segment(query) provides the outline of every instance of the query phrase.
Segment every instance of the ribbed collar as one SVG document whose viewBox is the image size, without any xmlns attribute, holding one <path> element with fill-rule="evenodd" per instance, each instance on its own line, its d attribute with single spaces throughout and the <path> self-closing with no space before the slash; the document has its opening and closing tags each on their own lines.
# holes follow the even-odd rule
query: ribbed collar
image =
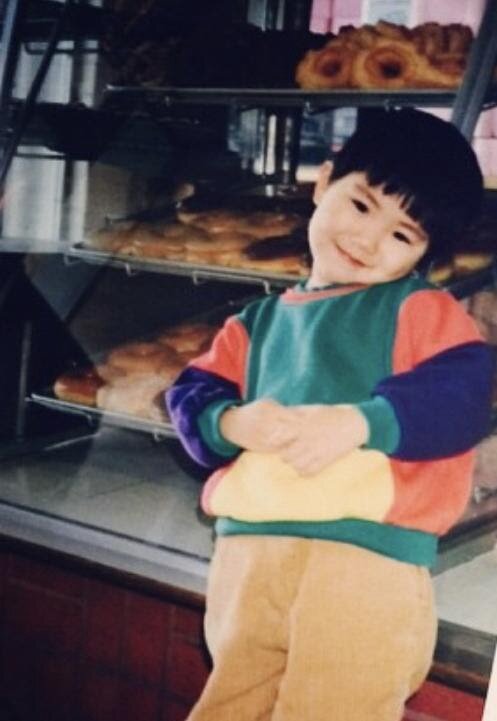
<svg viewBox="0 0 497 721">
<path fill-rule="evenodd" d="M 350 294 L 362 290 L 370 286 L 359 284 L 332 284 L 318 288 L 306 288 L 306 281 L 302 281 L 292 287 L 286 290 L 282 296 L 283 303 L 302 303 Z"/>
</svg>

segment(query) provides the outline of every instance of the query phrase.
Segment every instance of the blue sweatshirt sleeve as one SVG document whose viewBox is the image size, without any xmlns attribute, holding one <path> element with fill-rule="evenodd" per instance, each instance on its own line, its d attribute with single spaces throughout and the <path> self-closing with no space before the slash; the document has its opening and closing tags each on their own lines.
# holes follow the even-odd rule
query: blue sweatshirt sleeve
<svg viewBox="0 0 497 721">
<path fill-rule="evenodd" d="M 397 445 L 391 452 L 392 456 L 401 460 L 412 461 L 443 458 L 465 452 L 474 446 L 489 432 L 490 424 L 491 398 L 495 359 L 492 350 L 485 343 L 476 341 L 448 349 L 417 365 L 413 370 L 388 377 L 381 381 L 373 391 L 373 395 L 387 401 L 393 410 L 399 426 L 399 439 Z"/>
</svg>

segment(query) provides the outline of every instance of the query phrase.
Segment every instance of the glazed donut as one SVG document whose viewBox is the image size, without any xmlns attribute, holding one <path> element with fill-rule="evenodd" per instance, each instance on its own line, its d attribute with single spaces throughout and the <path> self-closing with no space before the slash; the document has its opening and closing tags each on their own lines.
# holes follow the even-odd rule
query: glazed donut
<svg viewBox="0 0 497 721">
<path fill-rule="evenodd" d="M 209 344 L 216 332 L 216 327 L 202 323 L 185 323 L 168 329 L 157 338 L 158 343 L 172 349 L 182 357 L 185 353 L 203 351 Z"/>
<path fill-rule="evenodd" d="M 185 244 L 187 240 L 208 240 L 207 234 L 198 228 L 188 227 L 180 223 L 176 223 L 157 228 L 140 225 L 130 234 L 130 243 L 122 246 L 120 252 L 132 256 L 172 260 L 184 260 L 186 253 Z"/>
<path fill-rule="evenodd" d="M 395 40 L 409 40 L 411 36 L 411 32 L 405 25 L 395 24 L 385 20 L 380 20 L 375 24 L 374 29 L 378 35 Z"/>
<path fill-rule="evenodd" d="M 417 67 L 417 76 L 415 82 L 415 87 L 422 88 L 452 88 L 456 87 L 460 84 L 466 65 L 466 56 L 461 54 L 447 53 L 442 53 L 437 56 L 430 59 L 421 58 Z"/>
<path fill-rule="evenodd" d="M 85 244 L 91 248 L 105 252 L 116 253 L 120 252 L 121 247 L 129 243 L 134 229 L 135 225 L 130 223 L 123 225 L 101 229 L 86 239 Z"/>
<path fill-rule="evenodd" d="M 389 90 L 415 86 L 418 75 L 419 56 L 413 44 L 409 42 L 384 38 L 379 38 L 372 50 L 363 50 L 358 52 L 353 63 L 351 75 L 351 82 L 354 87 L 369 89 L 382 88 Z"/>
<path fill-rule="evenodd" d="M 449 53 L 459 53 L 466 54 L 469 52 L 473 39 L 473 33 L 470 27 L 457 23 L 449 24 L 446 28 L 446 51 Z"/>
<path fill-rule="evenodd" d="M 492 253 L 478 252 L 468 252 L 466 253 L 456 253 L 453 259 L 454 271 L 457 276 L 470 274 L 488 267 L 492 264 L 494 257 Z"/>
<path fill-rule="evenodd" d="M 98 374 L 103 380 L 106 383 L 112 383 L 118 378 L 125 376 L 127 374 L 124 370 L 111 365 L 110 363 L 101 363 L 96 366 L 96 370 Z"/>
<path fill-rule="evenodd" d="M 195 263 L 214 265 L 216 262 L 216 247 L 211 236 L 207 235 L 206 239 L 191 238 L 185 242 L 185 260 L 189 263 L 197 264 Z"/>
<path fill-rule="evenodd" d="M 139 374 L 151 374 L 155 373 L 167 362 L 171 360 L 173 351 L 165 348 L 160 344 L 156 342 L 134 342 L 118 347 L 111 351 L 106 362 L 113 367 L 123 371 L 128 375 Z"/>
<path fill-rule="evenodd" d="M 257 259 L 245 257 L 240 259 L 240 267 L 250 270 L 254 270 L 278 274 L 301 275 L 308 275 L 309 269 L 303 258 L 297 255 L 291 256 L 290 255 L 276 258 Z"/>
<path fill-rule="evenodd" d="M 214 252 L 213 257 L 213 262 L 219 265 L 231 267 L 236 267 L 240 255 L 246 247 L 255 242 L 255 237 L 246 233 L 240 232 L 231 232 L 229 233 L 219 233 L 213 236 L 213 243 L 212 248 Z"/>
<path fill-rule="evenodd" d="M 84 405 L 95 406 L 96 404 L 97 391 L 104 385 L 104 381 L 99 375 L 94 367 L 79 369 L 68 371 L 57 378 L 53 386 L 54 395 L 61 400 Z"/>
<path fill-rule="evenodd" d="M 442 262 L 436 263 L 428 270 L 427 277 L 429 281 L 435 284 L 442 284 L 447 282 L 453 277 L 454 273 L 454 266 L 451 260 L 447 262 Z"/>
<path fill-rule="evenodd" d="M 186 225 L 198 228 L 210 234 L 215 233 L 235 231 L 239 230 L 239 225 L 245 215 L 239 211 L 224 209 L 216 209 L 200 212 L 193 212 L 181 209 L 177 211 L 177 216 L 180 221 Z"/>
<path fill-rule="evenodd" d="M 113 383 L 101 387 L 97 393 L 96 405 L 101 409 L 112 412 L 135 416 L 156 421 L 166 421 L 165 408 L 162 396 L 168 385 L 166 378 L 156 375 L 134 377 L 125 377 L 118 379 Z"/>
<path fill-rule="evenodd" d="M 303 89 L 329 89 L 350 87 L 354 54 L 353 50 L 344 43 L 335 43 L 331 42 L 323 48 L 318 50 L 309 50 L 298 64 L 295 73 L 296 84 Z"/>
<path fill-rule="evenodd" d="M 265 211 L 247 213 L 242 219 L 239 225 L 238 230 L 242 233 L 246 233 L 256 239 L 263 239 L 271 237 L 282 236 L 287 235 L 305 223 L 305 218 L 294 213 L 275 212 Z"/>
</svg>

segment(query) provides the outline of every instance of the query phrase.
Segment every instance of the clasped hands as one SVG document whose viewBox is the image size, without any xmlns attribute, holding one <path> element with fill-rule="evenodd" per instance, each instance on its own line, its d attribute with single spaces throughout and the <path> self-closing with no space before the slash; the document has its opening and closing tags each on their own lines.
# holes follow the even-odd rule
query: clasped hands
<svg viewBox="0 0 497 721">
<path fill-rule="evenodd" d="M 261 399 L 244 405 L 230 408 L 223 413 L 220 420 L 220 429 L 223 436 L 233 443 L 245 449 L 259 452 L 275 452 L 302 476 L 312 476 L 337 459 L 365 443 L 369 435 L 368 423 L 362 413 L 352 405 L 327 405 L 323 404 L 301 405 L 288 407 L 270 399 Z"/>
</svg>

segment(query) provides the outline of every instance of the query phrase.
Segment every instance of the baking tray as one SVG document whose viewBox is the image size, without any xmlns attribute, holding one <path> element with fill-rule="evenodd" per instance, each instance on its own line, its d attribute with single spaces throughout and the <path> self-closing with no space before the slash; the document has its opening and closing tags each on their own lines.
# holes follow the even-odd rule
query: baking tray
<svg viewBox="0 0 497 721">
<path fill-rule="evenodd" d="M 201 282 L 207 280 L 229 281 L 239 283 L 262 284 L 267 293 L 274 287 L 287 287 L 295 284 L 305 276 L 279 274 L 254 270 L 238 269 L 221 266 L 193 264 L 179 261 L 158 260 L 138 258 L 133 256 L 118 256 L 102 251 L 87 248 L 82 242 L 71 246 L 66 254 L 67 259 L 78 259 L 91 264 L 96 264 L 123 269 L 130 275 L 139 272 L 151 272 L 191 277 L 194 282 Z"/>
<path fill-rule="evenodd" d="M 58 399 L 50 391 L 44 393 L 31 393 L 29 401 L 53 410 L 85 417 L 90 426 L 106 425 L 149 433 L 158 439 L 167 438 L 177 438 L 177 434 L 170 422 L 160 422 L 144 419 L 128 414 L 115 413 L 84 405 Z"/>
</svg>

